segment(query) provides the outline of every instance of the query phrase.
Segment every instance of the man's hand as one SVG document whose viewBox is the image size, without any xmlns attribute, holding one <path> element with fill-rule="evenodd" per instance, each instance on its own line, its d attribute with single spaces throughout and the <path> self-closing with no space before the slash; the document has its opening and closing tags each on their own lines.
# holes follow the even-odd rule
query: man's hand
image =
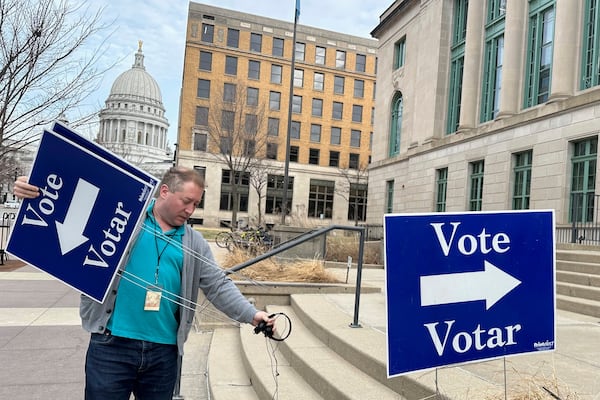
<svg viewBox="0 0 600 400">
<path fill-rule="evenodd" d="M 27 176 L 19 176 L 15 182 L 13 188 L 13 194 L 21 199 L 28 198 L 30 199 L 38 197 L 40 193 L 38 187 L 30 184 L 27 181 Z"/>
</svg>

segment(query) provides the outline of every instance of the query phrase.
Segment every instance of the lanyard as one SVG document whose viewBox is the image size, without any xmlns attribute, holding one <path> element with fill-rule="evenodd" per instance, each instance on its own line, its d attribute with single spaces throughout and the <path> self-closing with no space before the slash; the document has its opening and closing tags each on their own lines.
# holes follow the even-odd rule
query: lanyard
<svg viewBox="0 0 600 400">
<path fill-rule="evenodd" d="M 155 274 L 155 285 L 158 285 L 159 272 L 160 266 L 160 261 L 163 254 L 173 239 L 174 235 L 177 233 L 177 229 L 172 233 L 168 235 L 163 235 L 167 236 L 165 245 L 159 253 L 159 248 L 157 236 L 158 236 L 157 227 L 157 221 L 154 226 L 154 239 L 156 248 L 157 258 L 157 262 Z M 161 232 L 162 235 L 162 229 Z"/>
</svg>

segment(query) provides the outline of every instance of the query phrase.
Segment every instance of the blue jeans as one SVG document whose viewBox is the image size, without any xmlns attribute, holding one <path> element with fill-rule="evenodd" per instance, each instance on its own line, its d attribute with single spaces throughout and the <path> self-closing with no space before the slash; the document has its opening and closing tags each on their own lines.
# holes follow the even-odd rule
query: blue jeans
<svg viewBox="0 0 600 400">
<path fill-rule="evenodd" d="M 85 365 L 86 379 L 85 400 L 129 400 L 132 392 L 137 400 L 171 400 L 177 377 L 177 366 L 178 350 L 176 345 L 159 344 L 145 341 L 130 339 L 114 336 L 107 334 L 91 334 Z"/>
</svg>

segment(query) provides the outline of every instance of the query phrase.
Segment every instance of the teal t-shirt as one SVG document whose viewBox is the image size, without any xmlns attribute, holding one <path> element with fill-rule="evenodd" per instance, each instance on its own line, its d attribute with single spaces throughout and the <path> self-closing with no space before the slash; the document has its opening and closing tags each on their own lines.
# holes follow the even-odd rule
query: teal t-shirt
<svg viewBox="0 0 600 400">
<path fill-rule="evenodd" d="M 147 210 L 147 215 L 140 233 L 132 248 L 130 258 L 125 266 L 116 297 L 115 307 L 112 316 L 109 321 L 108 326 L 113 335 L 123 337 L 165 344 L 177 344 L 178 316 L 178 306 L 181 289 L 181 272 L 183 264 L 182 238 L 184 231 L 184 226 L 163 232 L 152 214 L 153 202 Z M 145 310 L 146 296 L 149 286 L 155 284 L 157 278 L 162 294 L 158 311 Z M 150 289 L 156 291 L 160 289 Z"/>
</svg>

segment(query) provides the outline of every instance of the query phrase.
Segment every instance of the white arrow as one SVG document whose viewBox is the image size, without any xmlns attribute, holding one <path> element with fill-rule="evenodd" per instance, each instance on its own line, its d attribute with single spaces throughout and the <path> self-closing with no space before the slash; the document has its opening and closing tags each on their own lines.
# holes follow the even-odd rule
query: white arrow
<svg viewBox="0 0 600 400">
<path fill-rule="evenodd" d="M 86 226 L 90 216 L 99 191 L 99 188 L 80 178 L 78 181 L 75 191 L 70 203 L 63 223 L 56 221 L 56 227 L 62 255 L 64 255 L 87 241 L 87 237 L 83 236 L 83 232 Z"/>
<path fill-rule="evenodd" d="M 493 305 L 522 282 L 501 270 L 486 260 L 484 271 L 471 272 L 425 276 L 420 277 L 421 305 L 425 306 L 457 303 L 481 300 L 486 300 L 486 309 L 490 309 Z"/>
</svg>

